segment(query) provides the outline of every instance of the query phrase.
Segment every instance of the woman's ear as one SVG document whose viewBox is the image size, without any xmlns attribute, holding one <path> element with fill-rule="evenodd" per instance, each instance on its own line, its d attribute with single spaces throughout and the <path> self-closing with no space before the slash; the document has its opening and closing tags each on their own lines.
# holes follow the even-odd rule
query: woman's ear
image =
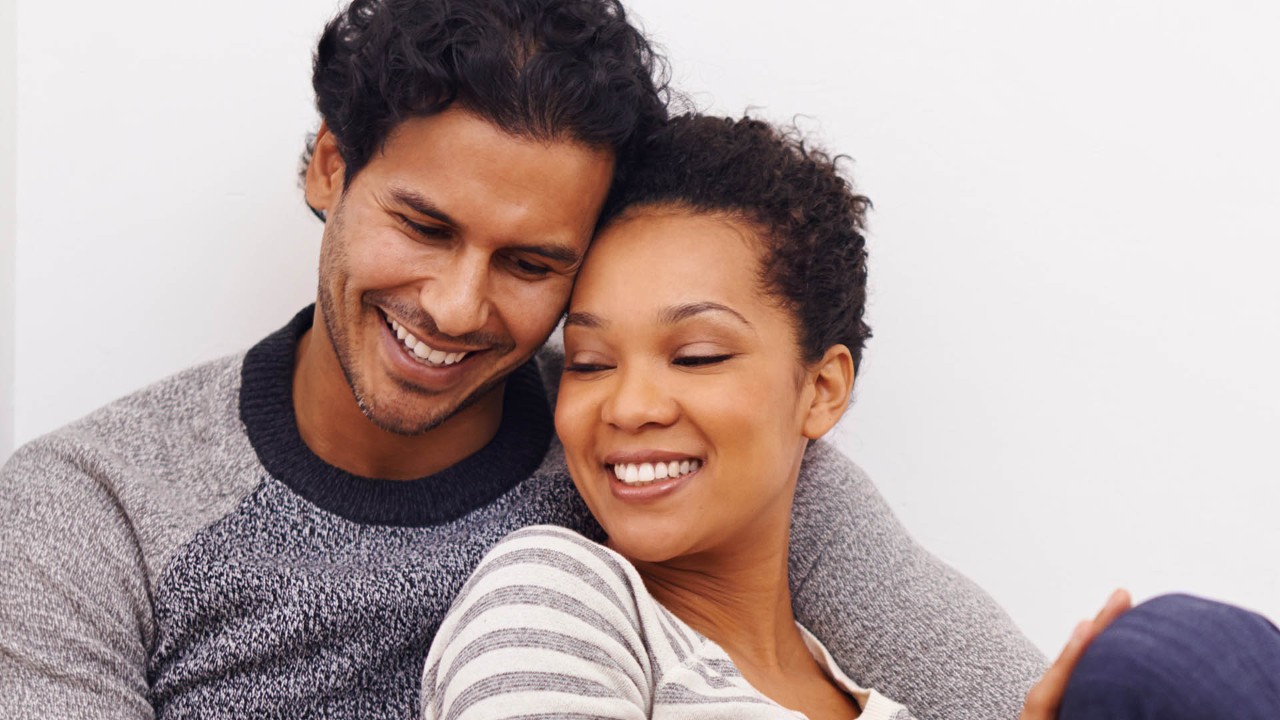
<svg viewBox="0 0 1280 720">
<path fill-rule="evenodd" d="M 323 121 L 314 140 L 313 152 L 305 175 L 305 198 L 308 205 L 317 213 L 324 213 L 336 207 L 341 197 L 345 175 L 345 162 L 342 158 L 336 138 Z"/>
<path fill-rule="evenodd" d="M 849 405 L 854 379 L 854 371 L 851 353 L 845 345 L 837 344 L 828 349 L 824 355 L 808 373 L 808 381 L 811 385 L 812 397 L 802 428 L 803 435 L 810 439 L 818 439 L 828 432 L 841 417 Z"/>
</svg>

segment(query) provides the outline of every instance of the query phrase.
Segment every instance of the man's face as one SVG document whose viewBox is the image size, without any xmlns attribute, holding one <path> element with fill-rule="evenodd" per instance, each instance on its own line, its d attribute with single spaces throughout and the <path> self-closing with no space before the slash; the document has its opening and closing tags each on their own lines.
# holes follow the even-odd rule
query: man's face
<svg viewBox="0 0 1280 720">
<path fill-rule="evenodd" d="M 345 169 L 331 135 L 322 130 L 307 178 L 307 199 L 313 207 L 328 212 L 321 254 L 316 332 L 327 334 L 342 370 L 364 414 L 382 429 L 405 435 L 424 433 L 496 388 L 507 375 L 533 355 L 553 329 L 565 304 L 613 174 L 612 154 L 569 141 L 542 142 L 512 136 L 465 110 L 453 108 L 439 114 L 403 121 L 344 192 L 342 176 Z"/>
</svg>

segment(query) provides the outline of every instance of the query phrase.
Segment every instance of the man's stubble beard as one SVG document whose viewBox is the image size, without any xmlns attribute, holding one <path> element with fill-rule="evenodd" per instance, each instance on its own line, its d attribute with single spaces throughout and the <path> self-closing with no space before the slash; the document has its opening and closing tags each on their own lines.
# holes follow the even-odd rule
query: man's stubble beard
<svg viewBox="0 0 1280 720">
<path fill-rule="evenodd" d="M 342 237 L 345 226 L 342 215 L 342 200 L 334 212 L 329 213 L 322 243 L 317 298 L 331 345 L 345 379 L 362 414 L 378 428 L 391 433 L 408 437 L 418 436 L 433 430 L 450 418 L 472 406 L 504 382 L 511 373 L 503 373 L 488 380 L 454 406 L 442 409 L 424 418 L 410 418 L 390 412 L 383 412 L 372 399 L 363 386 L 363 380 L 354 369 L 356 365 L 346 327 L 337 322 L 337 303 L 330 288 L 330 280 L 334 274 L 333 267 L 346 267 L 348 254 Z M 394 377 L 393 382 L 410 395 L 423 396 L 423 390 Z M 525 358 L 511 368 L 512 372 L 529 359 Z"/>
</svg>

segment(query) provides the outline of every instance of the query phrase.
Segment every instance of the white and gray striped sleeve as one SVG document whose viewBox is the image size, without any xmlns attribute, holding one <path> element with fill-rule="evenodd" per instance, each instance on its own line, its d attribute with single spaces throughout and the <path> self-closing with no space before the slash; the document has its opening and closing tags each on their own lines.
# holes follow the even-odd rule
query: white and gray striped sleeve
<svg viewBox="0 0 1280 720">
<path fill-rule="evenodd" d="M 563 528 L 536 526 L 512 533 L 489 552 L 459 594 L 439 630 L 428 653 L 422 687 L 423 717 L 431 719 L 564 717 L 648 718 L 653 703 L 654 673 L 664 664 L 653 653 L 671 653 L 667 636 L 647 637 L 643 627 L 646 610 L 637 603 L 637 593 L 646 593 L 638 576 L 629 564 L 601 546 Z"/>
</svg>

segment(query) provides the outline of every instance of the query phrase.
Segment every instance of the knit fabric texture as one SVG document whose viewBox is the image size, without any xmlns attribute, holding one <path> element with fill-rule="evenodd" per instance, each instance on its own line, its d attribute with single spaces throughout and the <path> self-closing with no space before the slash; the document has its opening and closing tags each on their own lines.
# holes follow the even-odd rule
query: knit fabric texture
<svg viewBox="0 0 1280 720">
<path fill-rule="evenodd" d="M 655 720 L 804 720 L 804 715 L 781 706 L 752 687 L 722 647 L 701 634 L 656 601 L 635 568 L 620 554 L 563 528 L 536 525 L 511 534 L 490 551 L 460 593 L 431 645 L 423 680 L 424 720 L 515 720 L 542 713 L 616 720 L 651 718 Z M 799 628 L 811 654 L 833 682 L 858 702 L 862 720 L 912 720 L 907 709 L 847 677 L 817 640 Z"/>
<path fill-rule="evenodd" d="M 355 477 L 321 461 L 301 441 L 292 410 L 291 379 L 296 344 L 314 317 L 310 307 L 247 353 L 186 370 L 18 449 L 0 473 L 0 714 L 6 718 L 71 718 L 418 717 L 422 669 L 428 647 L 451 602 L 486 550 L 515 529 L 536 524 L 559 525 L 597 539 L 601 534 L 569 480 L 560 447 L 552 435 L 549 402 L 561 359 L 552 351 L 521 368 L 507 381 L 500 431 L 483 450 L 441 473 L 410 482 Z M 863 473 L 827 444 L 815 443 L 808 452 L 797 490 L 791 566 L 795 612 L 851 676 L 909 706 L 917 718 L 1016 718 L 1024 694 L 1044 668 L 1044 660 L 986 594 L 912 542 Z"/>
</svg>

